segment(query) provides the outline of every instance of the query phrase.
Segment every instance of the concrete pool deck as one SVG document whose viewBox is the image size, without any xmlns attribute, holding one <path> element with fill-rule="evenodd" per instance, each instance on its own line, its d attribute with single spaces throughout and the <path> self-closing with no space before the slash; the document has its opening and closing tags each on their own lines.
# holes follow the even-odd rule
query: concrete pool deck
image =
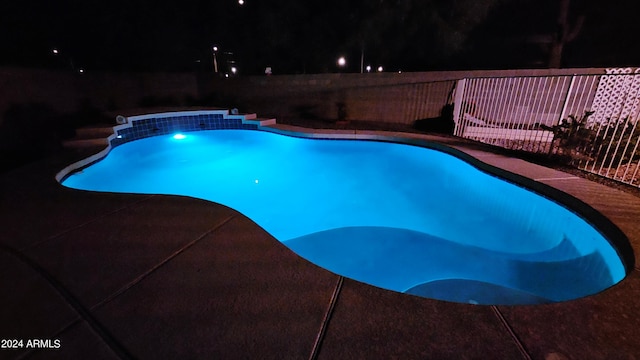
<svg viewBox="0 0 640 360">
<path fill-rule="evenodd" d="M 21 349 L 0 349 L 0 359 L 174 359 L 178 358 L 249 359 L 610 359 L 640 359 L 640 278 L 637 266 L 621 283 L 599 294 L 570 302 L 532 306 L 477 306 L 439 301 L 391 292 L 338 276 L 303 260 L 241 214 L 220 204 L 178 196 L 95 193 L 64 188 L 55 181 L 55 174 L 69 164 L 90 154 L 67 151 L 1 175 L 0 260 L 0 339 L 23 340 Z M 531 178 L 577 197 L 605 215 L 629 237 L 636 259 L 640 254 L 640 197 L 578 177 L 494 152 L 490 148 L 454 138 L 414 134 L 390 134 L 432 140 L 459 149 L 491 165 Z M 34 340 L 43 340 L 42 349 L 34 349 Z"/>
</svg>

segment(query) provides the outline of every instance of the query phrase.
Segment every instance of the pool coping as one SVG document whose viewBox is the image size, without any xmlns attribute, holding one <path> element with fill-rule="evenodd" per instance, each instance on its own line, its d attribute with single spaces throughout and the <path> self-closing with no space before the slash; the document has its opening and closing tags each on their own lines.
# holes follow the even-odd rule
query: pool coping
<svg viewBox="0 0 640 360">
<path fill-rule="evenodd" d="M 635 257 L 629 241 L 625 234 L 606 217 L 583 201 L 551 186 L 486 163 L 461 150 L 430 140 L 428 136 L 414 133 L 361 130 L 310 129 L 296 126 L 278 124 L 274 118 L 258 119 L 256 114 L 231 114 L 229 110 L 217 109 L 215 110 L 205 110 L 153 112 L 147 114 L 128 116 L 118 115 L 119 125 L 113 127 L 114 133 L 108 137 L 108 144 L 106 148 L 93 155 L 69 165 L 56 174 L 55 179 L 61 183 L 68 176 L 106 157 L 116 145 L 113 141 L 121 138 L 120 131 L 134 127 L 136 123 L 152 119 L 182 119 L 186 117 L 196 118 L 208 115 L 220 115 L 223 120 L 238 120 L 243 125 L 251 125 L 247 130 L 264 131 L 282 135 L 309 139 L 358 140 L 388 142 L 422 147 L 437 150 L 459 158 L 482 171 L 529 190 L 561 205 L 584 220 L 599 231 L 612 246 L 621 259 L 627 275 L 635 266 Z M 203 128 L 178 126 L 161 133 L 143 136 L 147 137 L 180 132 L 229 129 L 227 127 L 219 128 Z M 134 141 L 144 137 L 130 138 L 126 141 Z M 236 126 L 231 129 L 243 129 Z"/>
</svg>

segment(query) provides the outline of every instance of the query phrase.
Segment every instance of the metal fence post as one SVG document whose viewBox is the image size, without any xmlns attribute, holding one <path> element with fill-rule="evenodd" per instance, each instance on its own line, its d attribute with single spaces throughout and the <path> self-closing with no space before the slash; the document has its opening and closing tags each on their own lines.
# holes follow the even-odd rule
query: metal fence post
<svg viewBox="0 0 640 360">
<path fill-rule="evenodd" d="M 458 80 L 456 85 L 454 99 L 454 105 L 453 118 L 455 126 L 454 134 L 458 136 L 462 136 L 464 134 L 459 134 L 460 122 L 463 115 L 461 112 L 463 108 L 462 104 L 465 88 L 467 78 L 463 78 Z"/>
<path fill-rule="evenodd" d="M 566 111 L 574 85 L 576 77 L 575 73 L 574 75 L 572 75 L 571 81 L 567 92 L 565 98 L 562 110 L 560 114 L 560 118 L 558 120 L 557 124 L 560 124 L 562 120 L 566 117 Z"/>
</svg>

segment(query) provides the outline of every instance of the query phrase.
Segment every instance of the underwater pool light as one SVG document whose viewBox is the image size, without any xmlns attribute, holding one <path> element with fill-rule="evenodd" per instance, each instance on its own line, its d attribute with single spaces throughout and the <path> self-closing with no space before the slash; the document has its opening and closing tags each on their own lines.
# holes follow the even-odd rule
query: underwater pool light
<svg viewBox="0 0 640 360">
<path fill-rule="evenodd" d="M 180 140 L 185 139 L 186 137 L 186 135 L 180 133 L 176 133 L 178 134 L 173 135 L 173 139 Z"/>
</svg>

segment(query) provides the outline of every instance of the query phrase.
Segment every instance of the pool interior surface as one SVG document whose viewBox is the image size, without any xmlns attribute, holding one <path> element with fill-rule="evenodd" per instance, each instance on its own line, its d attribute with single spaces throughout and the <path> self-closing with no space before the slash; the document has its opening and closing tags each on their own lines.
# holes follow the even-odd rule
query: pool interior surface
<svg viewBox="0 0 640 360">
<path fill-rule="evenodd" d="M 102 160 L 66 178 L 62 184 L 70 188 L 113 192 L 186 195 L 224 204 L 244 214 L 302 257 L 335 273 L 382 288 L 436 299 L 475 304 L 534 304 L 571 300 L 599 292 L 620 281 L 625 275 L 624 267 L 616 252 L 600 233 L 576 214 L 550 200 L 481 171 L 464 161 L 440 151 L 409 145 L 357 140 L 322 140 L 291 137 L 261 131 L 239 130 L 216 130 L 184 133 L 179 136 L 158 136 L 126 143 L 115 148 Z"/>
</svg>

